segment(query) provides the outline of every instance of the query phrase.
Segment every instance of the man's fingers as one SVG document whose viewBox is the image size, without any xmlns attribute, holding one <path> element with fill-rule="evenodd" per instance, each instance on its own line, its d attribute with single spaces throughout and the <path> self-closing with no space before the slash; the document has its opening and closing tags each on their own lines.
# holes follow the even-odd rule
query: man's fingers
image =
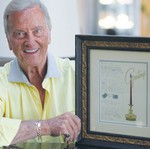
<svg viewBox="0 0 150 149">
<path fill-rule="evenodd" d="M 49 135 L 54 136 L 64 135 L 64 137 L 66 141 L 76 141 L 77 138 L 79 133 L 80 133 L 81 126 L 81 122 L 79 118 L 71 112 L 66 112 L 68 113 L 63 114 L 47 121 L 50 121 L 48 122 L 51 134 Z"/>
<path fill-rule="evenodd" d="M 71 113 L 67 113 L 64 115 L 64 119 L 67 120 L 67 128 L 69 135 L 70 133 L 70 139 L 69 137 L 70 141 L 76 141 L 79 133 L 80 133 L 81 126 L 80 119 L 75 115 Z"/>
</svg>

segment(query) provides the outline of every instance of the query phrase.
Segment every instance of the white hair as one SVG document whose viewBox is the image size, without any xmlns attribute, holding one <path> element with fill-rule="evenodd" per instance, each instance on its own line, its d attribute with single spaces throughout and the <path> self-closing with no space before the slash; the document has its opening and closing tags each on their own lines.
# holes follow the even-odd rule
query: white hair
<svg viewBox="0 0 150 149">
<path fill-rule="evenodd" d="M 32 7 L 36 5 L 40 5 L 39 6 L 41 9 L 45 17 L 46 22 L 48 26 L 49 30 L 51 30 L 51 26 L 52 28 L 50 17 L 47 9 L 45 5 L 39 0 L 11 0 L 11 1 L 7 6 L 5 10 L 3 18 L 4 24 L 5 33 L 7 36 L 9 29 L 8 18 L 10 14 L 14 13 L 15 12 L 27 9 Z"/>
</svg>

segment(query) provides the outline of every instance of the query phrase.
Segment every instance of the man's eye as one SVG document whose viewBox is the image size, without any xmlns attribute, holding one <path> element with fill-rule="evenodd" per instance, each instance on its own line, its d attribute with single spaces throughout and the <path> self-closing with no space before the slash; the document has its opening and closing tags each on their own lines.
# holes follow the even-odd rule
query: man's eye
<svg viewBox="0 0 150 149">
<path fill-rule="evenodd" d="M 44 32 L 42 29 L 37 28 L 37 30 L 36 28 L 33 32 L 34 35 L 38 37 L 43 36 Z"/>
<path fill-rule="evenodd" d="M 14 33 L 14 37 L 18 39 L 20 39 L 24 38 L 26 34 L 24 33 L 26 32 L 18 31 Z"/>
</svg>

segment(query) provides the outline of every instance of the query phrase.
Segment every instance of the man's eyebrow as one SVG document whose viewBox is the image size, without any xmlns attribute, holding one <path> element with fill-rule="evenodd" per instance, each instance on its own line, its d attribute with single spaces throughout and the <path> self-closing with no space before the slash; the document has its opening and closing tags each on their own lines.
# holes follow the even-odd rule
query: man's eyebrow
<svg viewBox="0 0 150 149">
<path fill-rule="evenodd" d="M 36 26 L 31 29 L 32 30 L 39 28 L 45 28 L 42 26 Z"/>
<path fill-rule="evenodd" d="M 26 32 L 22 29 L 16 29 L 12 32 Z"/>
</svg>

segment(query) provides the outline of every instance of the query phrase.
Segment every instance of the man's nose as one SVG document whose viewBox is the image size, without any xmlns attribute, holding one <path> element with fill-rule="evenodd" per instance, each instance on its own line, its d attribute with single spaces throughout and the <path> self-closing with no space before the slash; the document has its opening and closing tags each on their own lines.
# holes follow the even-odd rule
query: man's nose
<svg viewBox="0 0 150 149">
<path fill-rule="evenodd" d="M 25 44 L 27 46 L 31 46 L 36 42 L 36 38 L 33 33 L 28 33 L 26 37 Z"/>
</svg>

